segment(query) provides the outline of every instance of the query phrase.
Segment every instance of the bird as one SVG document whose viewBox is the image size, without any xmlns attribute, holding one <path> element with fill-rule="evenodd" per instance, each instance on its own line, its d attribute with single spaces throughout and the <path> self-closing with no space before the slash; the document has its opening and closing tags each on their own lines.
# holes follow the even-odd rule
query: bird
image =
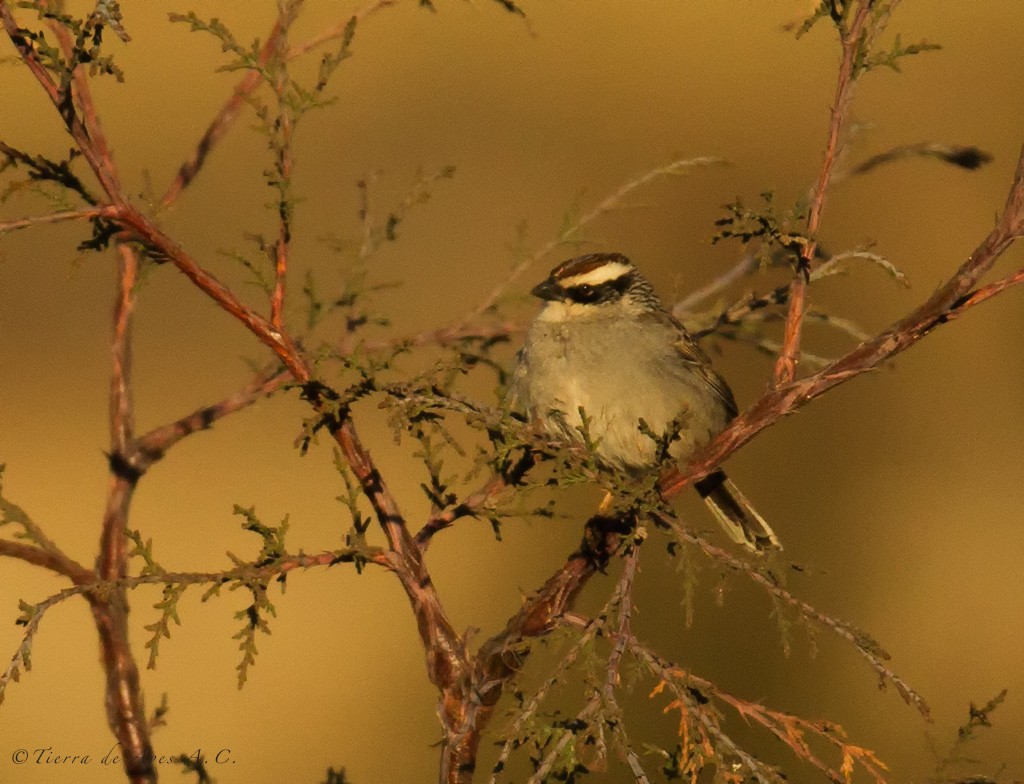
<svg viewBox="0 0 1024 784">
<path fill-rule="evenodd" d="M 682 325 L 663 306 L 652 285 L 625 255 L 609 251 L 577 256 L 559 264 L 530 292 L 544 303 L 527 330 L 508 383 L 509 403 L 546 435 L 564 441 L 583 443 L 586 432 L 598 464 L 636 476 L 658 463 L 658 443 L 650 433 L 675 435 L 669 453 L 680 462 L 723 430 L 738 412 L 732 391 Z M 782 549 L 777 535 L 719 467 L 694 485 L 728 536 L 736 543 L 757 554 Z"/>
</svg>

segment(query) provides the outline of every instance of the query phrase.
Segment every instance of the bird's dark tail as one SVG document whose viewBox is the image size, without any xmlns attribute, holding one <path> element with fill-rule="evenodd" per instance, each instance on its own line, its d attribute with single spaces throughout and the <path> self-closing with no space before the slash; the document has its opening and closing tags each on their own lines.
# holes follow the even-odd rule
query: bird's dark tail
<svg viewBox="0 0 1024 784">
<path fill-rule="evenodd" d="M 757 553 L 764 553 L 769 550 L 781 550 L 782 546 L 776 534 L 722 470 L 716 470 L 696 483 L 695 487 L 727 534 L 734 541 Z"/>
</svg>

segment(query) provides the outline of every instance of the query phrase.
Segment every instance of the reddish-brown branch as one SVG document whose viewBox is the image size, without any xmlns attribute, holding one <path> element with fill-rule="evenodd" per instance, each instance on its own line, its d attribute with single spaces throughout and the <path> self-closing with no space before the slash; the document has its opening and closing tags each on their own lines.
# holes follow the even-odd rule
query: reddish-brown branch
<svg viewBox="0 0 1024 784">
<path fill-rule="evenodd" d="M 158 460 L 174 445 L 192 433 L 210 428 L 217 420 L 250 406 L 261 398 L 272 394 L 287 384 L 292 379 L 289 374 L 275 365 L 260 372 L 245 386 L 231 395 L 212 405 L 202 407 L 172 422 L 153 429 L 138 438 L 138 444 L 140 468 L 145 469 Z"/>
<path fill-rule="evenodd" d="M 79 109 L 84 126 L 95 147 L 96 152 L 110 181 L 120 187 L 118 174 L 113 159 L 113 154 L 102 127 L 91 92 L 88 75 L 83 68 L 79 67 L 74 70 L 71 88 L 75 102 Z M 51 21 L 49 26 L 57 39 L 65 58 L 70 62 L 73 56 L 74 43 L 67 28 L 56 21 Z"/>
<path fill-rule="evenodd" d="M 29 42 L 20 32 L 5 0 L 0 0 L 0 19 L 23 59 L 61 113 L 70 132 L 117 210 L 115 218 L 133 238 L 154 249 L 169 260 L 199 288 L 244 325 L 279 357 L 297 383 L 306 385 L 312 381 L 312 371 L 291 337 L 246 306 L 225 286 L 187 254 L 146 216 L 128 202 L 112 172 L 74 109 L 61 105 L 62 96 Z M 346 416 L 333 430 L 333 434 L 375 510 L 392 549 L 400 559 L 399 567 L 407 572 L 407 584 L 429 585 L 429 578 L 393 497 L 376 470 L 357 436 L 353 423 Z M 314 394 L 310 399 L 319 413 L 336 417 L 336 413 L 329 410 L 331 400 Z"/>
<path fill-rule="evenodd" d="M 879 677 L 880 683 L 893 685 L 908 704 L 912 704 L 926 719 L 931 720 L 931 711 L 923 697 L 885 663 L 889 656 L 879 645 L 861 630 L 846 622 L 825 614 L 782 587 L 774 577 L 704 538 L 685 529 L 675 520 L 661 517 L 659 524 L 672 532 L 679 541 L 689 543 L 698 547 L 708 556 L 718 563 L 745 575 L 769 594 L 792 608 L 806 619 L 817 622 L 851 644 L 869 664 Z"/>
<path fill-rule="evenodd" d="M 982 287 L 964 296 L 950 307 L 943 316 L 942 323 L 950 321 L 960 316 L 964 311 L 979 304 L 1011 287 L 1024 283 L 1024 268 L 1016 272 L 988 285 Z"/>
<path fill-rule="evenodd" d="M 111 451 L 110 455 L 111 477 L 96 569 L 99 579 L 114 582 L 125 577 L 127 557 L 125 531 L 135 484 L 145 468 L 138 464 L 139 451 L 133 435 L 130 368 L 130 320 L 139 261 L 134 251 L 123 244 L 119 245 L 120 261 L 119 294 L 115 311 L 110 400 Z M 93 593 L 88 596 L 99 635 L 106 678 L 106 703 L 108 722 L 122 748 L 129 779 L 134 782 L 156 781 L 138 675 L 128 636 L 128 602 L 123 588 L 102 596 Z M 114 215 L 122 219 L 125 212 L 140 218 L 122 191 L 110 150 L 106 143 L 84 73 L 78 70 L 66 88 L 56 86 L 25 36 L 20 33 L 6 2 L 0 1 L 0 19 L 27 66 L 46 91 L 113 205 L 119 208 Z M 72 45 L 65 29 L 57 29 L 57 37 L 68 56 Z M 74 99 L 64 91 L 74 89 Z"/>
<path fill-rule="evenodd" d="M 771 389 L 738 417 L 728 429 L 695 456 L 683 471 L 673 471 L 662 480 L 661 491 L 667 500 L 720 464 L 724 459 L 766 427 L 827 390 L 873 368 L 914 343 L 939 324 L 1017 283 L 1024 282 L 1024 269 L 971 293 L 977 282 L 1014 240 L 1024 233 L 1024 150 L 1000 221 L 953 277 L 917 310 L 817 374 Z M 600 517 L 590 522 L 584 545 L 539 589 L 509 621 L 504 631 L 480 647 L 475 660 L 475 690 L 467 697 L 474 711 L 461 713 L 464 723 L 451 736 L 456 742 L 442 748 L 447 777 L 441 780 L 456 784 L 470 781 L 481 733 L 486 726 L 504 686 L 522 664 L 531 638 L 547 633 L 571 607 L 575 597 L 617 545 L 622 529 Z M 926 705 L 886 668 L 873 665 L 925 712 Z M 451 521 L 439 517 L 432 528 L 439 530 Z M 490 496 L 482 490 L 475 497 L 482 505 Z M 433 530 L 419 532 L 428 539 Z M 502 485 L 493 484 L 496 493 Z"/>
<path fill-rule="evenodd" d="M 632 637 L 629 629 L 632 611 L 632 587 L 635 574 L 638 551 L 634 546 L 623 558 L 623 570 L 611 600 L 607 603 L 601 615 L 605 615 L 617 604 L 618 621 L 615 630 L 611 632 L 613 647 L 605 667 L 605 678 L 602 687 L 594 689 L 583 707 L 576 715 L 577 720 L 589 724 L 603 710 L 606 717 L 604 723 L 614 733 L 616 729 L 612 716 L 621 713 L 615 693 L 619 680 L 619 669 L 623 653 Z M 546 752 L 526 784 L 540 784 L 548 780 L 548 774 L 570 744 L 578 741 L 577 733 L 570 731 L 564 731 L 553 744 L 548 744 Z M 625 746 L 632 755 L 630 762 L 635 774 L 634 784 L 647 784 L 648 780 L 635 754 Z M 603 740 L 604 726 L 597 731 L 596 754 L 607 754 L 607 747 Z M 603 621 L 592 621 L 583 628 L 589 629 L 601 625 Z M 616 728 L 621 732 L 621 726 Z"/>
<path fill-rule="evenodd" d="M 69 578 L 77 584 L 93 582 L 97 579 L 94 573 L 69 556 L 54 542 L 45 533 L 22 508 L 0 496 L 0 510 L 6 523 L 16 525 L 22 528 L 24 537 L 33 544 L 0 539 L 0 555 L 18 558 L 50 569 Z"/>
<path fill-rule="evenodd" d="M 210 152 L 229 130 L 238 116 L 248 97 L 260 84 L 263 78 L 259 71 L 251 70 L 244 75 L 235 87 L 231 95 L 215 116 L 200 139 L 192 155 L 181 165 L 177 174 L 170 184 L 161 201 L 161 206 L 165 208 L 173 204 L 196 177 L 204 164 Z M 259 53 L 258 62 L 264 66 L 278 46 L 282 30 L 279 18 L 272 29 Z"/>
<path fill-rule="evenodd" d="M 279 282 L 269 320 L 254 312 L 129 202 L 121 189 L 108 151 L 86 105 L 80 118 L 42 65 L 30 43 L 20 34 L 5 0 L 0 0 L 0 18 L 21 56 L 53 102 L 114 207 L 112 216 L 130 236 L 172 263 L 213 300 L 243 324 L 280 359 L 334 437 L 372 506 L 389 545 L 377 559 L 397 574 L 412 604 L 427 658 L 428 675 L 442 694 L 441 714 L 447 732 L 442 749 L 443 781 L 459 784 L 470 781 L 481 734 L 505 685 L 520 665 L 532 639 L 548 632 L 620 541 L 622 526 L 603 517 L 592 520 L 583 546 L 527 601 L 502 632 L 486 642 L 472 659 L 445 614 L 422 557 L 430 533 L 450 522 L 440 517 L 413 538 L 396 501 L 359 438 L 346 409 L 336 410 L 337 398 L 314 380 L 310 364 L 282 324 L 284 259 L 277 264 Z M 804 250 L 802 267 L 794 284 L 785 343 L 776 372 L 776 385 L 662 487 L 666 498 L 712 468 L 765 427 L 831 387 L 868 370 L 912 344 L 937 325 L 1019 281 L 1017 275 L 971 293 L 976 281 L 1021 232 L 1024 155 L 1002 221 L 954 277 L 917 311 L 816 375 L 795 381 L 804 296 L 806 267 L 813 255 L 813 241 L 837 151 L 852 80 L 851 40 L 856 46 L 869 4 L 863 0 L 844 40 L 844 55 L 829 141 L 808 224 L 811 242 Z M 129 760 L 144 762 L 149 752 L 135 666 L 127 642 L 127 606 L 120 591 L 108 598 L 90 597 L 102 641 L 108 678 L 108 711 Z M 115 374 L 122 383 L 112 385 L 112 476 L 104 531 L 124 526 L 141 458 L 131 430 L 127 386 L 127 326 L 131 300 L 122 270 L 122 297 L 114 334 L 124 334 L 122 350 L 115 347 Z M 164 201 L 171 202 L 196 174 L 211 146 L 230 124 L 246 94 L 243 81 L 200 145 L 194 165 L 182 171 Z M 113 535 L 105 539 L 98 565 L 100 578 L 121 580 L 124 566 L 124 548 Z M 190 419 L 170 425 L 152 438 L 156 444 L 170 445 L 196 423 Z M 128 768 L 135 781 L 152 780 L 152 767 Z M 626 189 L 595 209 L 594 216 L 611 208 Z M 499 485 L 480 493 L 482 506 Z M 89 102 L 87 91 L 78 89 L 78 100 Z M 487 307 L 500 295 L 500 289 L 484 302 Z M 42 561 L 35 551 L 20 553 Z"/>
<path fill-rule="evenodd" d="M 192 154 L 181 166 L 177 174 L 170 184 L 161 201 L 161 206 L 165 208 L 173 204 L 196 177 L 216 144 L 226 135 L 238 117 L 247 99 L 260 85 L 263 80 L 262 74 L 257 71 L 248 71 L 235 86 L 232 94 L 211 121 Z M 342 37 L 349 25 L 350 17 L 305 42 L 293 46 L 286 51 L 285 60 L 292 60 L 329 41 Z M 278 19 L 260 50 L 257 62 L 265 66 L 280 44 L 282 29 Z M 382 8 L 397 4 L 398 0 L 375 0 L 353 14 L 360 21 Z"/>
<path fill-rule="evenodd" d="M 68 578 L 78 586 L 95 582 L 97 578 L 94 572 L 58 550 L 53 550 L 21 542 L 0 539 L 0 556 L 15 558 L 37 566 L 40 566 Z"/>
<path fill-rule="evenodd" d="M 445 784 L 469 784 L 472 779 L 481 736 L 509 679 L 517 672 L 528 654 L 530 641 L 551 631 L 588 581 L 607 561 L 618 544 L 624 525 L 620 520 L 597 517 L 589 521 L 582 545 L 543 586 L 528 598 L 521 609 L 508 622 L 504 630 L 481 645 L 474 658 L 472 678 L 460 684 L 456 702 L 445 702 L 441 711 L 446 733 L 442 748 L 441 782 Z"/>
<path fill-rule="evenodd" d="M 729 706 L 748 723 L 756 723 L 783 742 L 801 759 L 817 768 L 836 784 L 847 784 L 851 779 L 852 767 L 855 760 L 879 784 L 886 784 L 881 772 L 886 768 L 871 751 L 846 743 L 842 729 L 828 722 L 816 722 L 767 708 L 759 703 L 745 700 L 723 691 L 715 684 L 663 659 L 630 634 L 626 643 L 632 657 L 658 679 L 659 683 L 651 693 L 652 697 L 668 689 L 675 698 L 666 709 L 677 709 L 681 712 L 682 733 L 690 731 L 697 735 L 696 745 L 713 741 L 738 758 L 754 779 L 764 782 L 786 780 L 764 763 L 746 753 L 723 730 L 722 716 L 718 709 L 707 705 L 712 699 Z M 840 753 L 842 765 L 837 771 L 823 760 L 808 742 L 809 736 L 829 744 Z M 850 773 L 844 770 L 849 763 Z"/>
<path fill-rule="evenodd" d="M 138 449 L 135 441 L 131 370 L 132 334 L 131 325 L 140 261 L 134 249 L 118 242 L 119 266 L 118 294 L 115 303 L 111 349 L 111 379 L 109 397 L 110 451 L 110 479 L 96 568 L 97 577 L 104 581 L 115 581 L 126 577 L 128 556 L 126 532 L 134 489 L 143 469 L 137 464 Z M 89 594 L 88 599 L 99 636 L 106 679 L 106 708 L 109 725 L 123 750 L 125 769 L 130 782 L 155 782 L 157 777 L 137 667 L 131 648 L 128 624 L 129 605 L 125 589 L 115 589 L 105 595 Z M 112 181 L 118 181 L 109 150 L 102 146 L 101 156 L 111 168 Z M 79 91 L 79 101 L 91 107 L 92 102 L 86 86 Z"/>
<path fill-rule="evenodd" d="M 111 347 L 111 379 L 109 399 L 110 405 L 109 418 L 111 451 L 126 458 L 134 437 L 134 421 L 131 388 L 131 345 L 130 330 L 139 265 L 135 250 L 120 243 L 117 247 L 119 255 L 119 286 L 114 315 L 114 331 Z"/>
<path fill-rule="evenodd" d="M 119 183 L 93 142 L 85 125 L 74 109 L 74 101 L 64 92 L 71 89 L 70 83 L 66 88 L 62 88 L 55 83 L 35 51 L 31 42 L 21 31 L 6 0 L 0 0 L 0 21 L 18 52 L 20 58 L 40 84 L 64 122 L 66 127 L 90 165 L 107 194 L 119 193 L 118 199 L 114 203 L 121 203 Z"/>
<path fill-rule="evenodd" d="M 937 326 L 962 314 L 967 309 L 1020 282 L 1024 270 L 972 293 L 975 285 L 1009 246 L 1024 233 L 1024 150 L 1022 150 L 1006 204 L 997 224 L 951 278 L 924 303 L 910 314 L 817 373 L 771 389 L 733 421 L 716 439 L 693 455 L 687 466 L 680 471 L 674 471 L 663 480 L 661 487 L 664 497 L 671 498 L 683 488 L 721 464 L 727 457 L 762 430 L 833 387 L 880 366 L 883 362 L 914 344 Z"/>
<path fill-rule="evenodd" d="M 103 665 L 106 678 L 106 697 L 105 702 L 108 720 L 122 749 L 126 774 L 131 784 L 152 784 L 157 778 L 137 668 L 128 639 L 128 607 L 123 589 L 102 600 L 92 596 L 89 600 L 100 639 Z"/>
<path fill-rule="evenodd" d="M 332 423 L 332 434 L 370 502 L 388 541 L 392 554 L 390 566 L 400 578 L 412 605 L 427 655 L 428 672 L 433 683 L 444 692 L 463 679 L 466 667 L 462 641 L 446 617 L 429 574 L 394 498 L 358 437 L 355 426 L 344 411 L 340 420 L 337 412 L 331 410 L 331 398 L 320 393 L 314 383 L 309 399 L 316 411 Z M 115 191 L 107 193 L 118 207 L 117 219 L 133 237 L 154 249 L 178 267 L 193 283 L 250 330 L 259 340 L 272 349 L 299 385 L 313 384 L 312 371 L 292 338 L 242 303 L 237 297 L 160 230 L 152 221 L 127 202 L 122 193 Z M 86 133 L 75 137 L 91 151 L 84 156 L 96 171 L 101 165 Z M 73 116 L 68 122 L 74 127 L 77 121 Z M 109 178 L 102 184 L 114 188 Z M 7 9 L 0 0 L 0 9 Z M 22 56 L 32 57 L 31 52 Z"/>
<path fill-rule="evenodd" d="M 284 330 L 283 315 L 285 299 L 288 259 L 288 241 L 287 236 L 288 232 L 286 219 L 282 219 L 280 223 L 280 231 L 275 251 L 275 286 L 271 300 L 271 322 L 277 330 Z"/>
<path fill-rule="evenodd" d="M 841 28 L 842 59 L 837 79 L 836 92 L 830 120 L 828 138 L 818 180 L 810 206 L 806 225 L 807 242 L 802 249 L 790 291 L 789 305 L 784 328 L 783 344 L 776 363 L 773 384 L 778 387 L 787 384 L 795 378 L 799 360 L 802 322 L 806 308 L 806 294 L 810 264 L 814 257 L 817 243 L 815 237 L 818 230 L 829 184 L 840 146 L 840 141 L 857 79 L 854 71 L 856 58 L 872 5 L 871 0 L 860 0 L 852 22 L 848 28 Z"/>
<path fill-rule="evenodd" d="M 339 421 L 338 412 L 331 410 L 332 399 L 314 381 L 310 367 L 291 337 L 273 327 L 267 320 L 244 305 L 224 286 L 171 240 L 145 216 L 130 206 L 125 206 L 119 219 L 135 234 L 171 261 L 218 304 L 242 322 L 254 335 L 271 348 L 287 368 L 296 383 L 310 388 L 308 399 L 316 411 L 332 423 L 332 434 L 375 512 L 393 553 L 392 567 L 401 580 L 412 604 L 428 655 L 428 670 L 434 683 L 442 690 L 459 678 L 465 667 L 461 640 L 445 616 L 428 572 L 395 500 L 358 436 L 354 424 L 344 411 Z"/>
<path fill-rule="evenodd" d="M 478 490 L 472 493 L 461 502 L 432 514 L 415 536 L 414 541 L 421 553 L 425 551 L 436 533 L 449 527 L 459 518 L 477 514 L 504 491 L 508 485 L 505 479 L 499 476 L 494 476 Z M 517 475 L 525 474 L 533 461 L 525 457 L 523 462 L 515 470 Z"/>
<path fill-rule="evenodd" d="M 345 412 L 332 411 L 332 397 L 314 381 L 310 367 L 290 336 L 275 329 L 267 320 L 244 305 L 233 294 L 172 241 L 146 217 L 131 207 L 126 207 L 121 213 L 121 221 L 170 260 L 192 281 L 272 349 L 287 368 L 294 381 L 309 389 L 307 398 L 317 412 L 331 423 L 332 435 L 372 506 L 392 552 L 391 567 L 399 577 L 412 605 L 427 655 L 428 672 L 432 681 L 443 692 L 462 679 L 466 668 L 461 639 L 446 617 L 426 566 L 394 498 L 357 434 L 355 425 Z"/>
</svg>

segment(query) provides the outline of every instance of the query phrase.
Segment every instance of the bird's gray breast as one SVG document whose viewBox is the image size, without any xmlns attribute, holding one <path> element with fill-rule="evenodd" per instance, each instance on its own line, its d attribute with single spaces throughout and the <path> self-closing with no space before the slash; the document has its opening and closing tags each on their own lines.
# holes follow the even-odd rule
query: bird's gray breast
<svg viewBox="0 0 1024 784">
<path fill-rule="evenodd" d="M 675 346 L 676 332 L 663 324 L 611 318 L 569 322 L 534 321 L 529 330 L 513 383 L 514 396 L 533 420 L 541 422 L 552 435 L 581 441 L 581 407 L 587 415 L 591 439 L 597 441 L 597 456 L 618 467 L 638 467 L 655 461 L 656 441 L 641 432 L 638 420 L 642 418 L 655 433 L 663 434 L 675 419 L 681 420 L 681 439 L 672 447 L 676 457 L 683 457 L 718 432 L 729 420 L 722 404 L 701 373 L 681 358 Z"/>
</svg>

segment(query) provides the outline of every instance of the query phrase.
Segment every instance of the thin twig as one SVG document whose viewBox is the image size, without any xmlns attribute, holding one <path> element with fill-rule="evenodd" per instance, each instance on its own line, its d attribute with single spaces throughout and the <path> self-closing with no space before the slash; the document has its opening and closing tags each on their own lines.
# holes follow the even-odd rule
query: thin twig
<svg viewBox="0 0 1024 784">
<path fill-rule="evenodd" d="M 614 589 L 602 608 L 593 618 L 582 624 L 580 633 L 558 663 L 554 666 L 546 679 L 534 692 L 530 700 L 517 710 L 513 722 L 503 734 L 506 738 L 503 744 L 488 784 L 497 784 L 499 772 L 504 768 L 517 742 L 517 737 L 533 718 L 557 682 L 576 662 L 583 651 L 607 627 L 603 620 L 616 606 L 620 606 L 619 627 L 621 631 L 623 622 L 628 626 L 630 610 L 627 605 L 625 622 L 621 613 L 627 592 L 631 592 L 635 571 L 637 551 L 635 547 L 624 560 L 623 572 Z M 617 642 L 616 647 L 619 651 L 613 671 L 617 672 L 618 657 L 622 655 Z"/>
<path fill-rule="evenodd" d="M 208 429 L 218 420 L 246 407 L 284 387 L 291 379 L 290 374 L 275 363 L 257 373 L 244 387 L 214 404 L 202 407 L 174 421 L 151 430 L 138 438 L 138 446 L 142 463 L 139 468 L 146 468 L 165 454 L 175 444 L 195 432 Z"/>
<path fill-rule="evenodd" d="M 68 578 L 76 584 L 84 584 L 95 582 L 96 576 L 94 572 L 60 552 L 55 552 L 39 546 L 4 539 L 0 539 L 0 556 L 15 558 L 37 566 L 40 566 Z"/>
<path fill-rule="evenodd" d="M 703 537 L 690 532 L 673 520 L 661 516 L 661 523 L 669 528 L 678 540 L 698 546 L 708 557 L 745 575 L 767 592 L 794 609 L 802 616 L 823 626 L 851 644 L 879 676 L 880 682 L 892 684 L 904 700 L 915 707 L 926 719 L 930 719 L 930 709 L 923 697 L 900 676 L 885 664 L 890 655 L 865 632 L 846 622 L 826 614 L 794 595 L 756 565 L 751 564 L 715 545 Z"/>
<path fill-rule="evenodd" d="M 102 611 L 99 621 L 110 618 L 111 612 L 106 608 L 109 598 L 146 585 L 182 586 L 195 585 L 224 585 L 243 580 L 269 580 L 282 577 L 295 570 L 332 566 L 339 563 L 356 562 L 371 563 L 389 568 L 391 564 L 385 553 L 379 548 L 353 548 L 311 554 L 283 555 L 270 563 L 258 562 L 240 564 L 228 570 L 219 572 L 163 572 L 121 577 L 115 580 L 97 580 L 95 573 L 91 574 L 92 579 L 85 579 L 31 606 L 28 613 L 30 619 L 26 626 L 22 641 L 5 672 L 0 675 L 0 703 L 3 698 L 3 693 L 15 670 L 22 668 L 27 669 L 25 659 L 44 614 L 54 606 L 72 597 L 81 596 L 89 600 L 94 612 Z M 138 755 L 140 742 L 133 742 L 125 751 Z M 6 546 L 19 544 L 0 540 L 0 555 Z M 138 779 L 148 778 L 149 774 L 137 771 L 133 774 Z M 110 621 L 106 620 L 101 626 L 101 631 L 109 626 Z M 138 757 L 134 763 L 140 764 Z"/>
<path fill-rule="evenodd" d="M 117 212 L 115 208 L 107 206 L 74 210 L 65 210 L 38 216 L 34 216 L 0 223 L 0 234 L 27 228 L 34 226 L 61 222 L 97 218 L 111 218 L 116 216 Z"/>
<path fill-rule="evenodd" d="M 248 98 L 260 85 L 263 80 L 259 72 L 254 70 L 246 73 L 235 86 L 231 95 L 218 111 L 207 127 L 191 155 L 180 167 L 161 200 L 161 206 L 166 209 L 177 200 L 199 173 L 213 149 L 233 126 Z M 284 55 L 284 61 L 290 61 L 327 42 L 342 37 L 349 25 L 351 17 L 347 16 L 344 20 L 305 42 L 290 47 Z M 279 39 L 282 32 L 278 19 L 260 50 L 257 60 L 260 65 L 265 65 L 280 44 Z M 376 0 L 353 14 L 360 21 L 382 8 L 397 4 L 400 0 Z"/>
<path fill-rule="evenodd" d="M 171 206 L 194 180 L 204 165 L 208 156 L 216 145 L 227 133 L 238 117 L 249 95 L 256 90 L 262 81 L 262 75 L 257 69 L 246 72 L 236 85 L 231 95 L 218 111 L 205 130 L 192 154 L 180 167 L 176 175 L 169 185 L 161 201 L 162 209 Z M 265 65 L 278 46 L 278 41 L 282 33 L 279 17 L 259 52 L 258 61 L 260 65 Z"/>
<path fill-rule="evenodd" d="M 993 155 L 974 146 L 954 145 L 932 142 L 921 142 L 915 144 L 901 145 L 872 156 L 854 168 L 849 174 L 854 175 L 865 174 L 885 164 L 914 157 L 933 158 L 967 170 L 973 170 L 992 161 Z"/>
<path fill-rule="evenodd" d="M 948 322 L 960 316 L 963 312 L 1012 287 L 1024 282 L 1024 268 L 997 281 L 980 288 L 963 297 L 951 306 L 942 316 L 942 323 Z"/>
<path fill-rule="evenodd" d="M 350 23 L 350 18 L 346 18 L 330 28 L 300 44 L 293 45 L 288 51 L 286 59 L 294 59 L 323 44 L 342 37 L 345 35 Z M 372 0 L 352 15 L 357 21 L 362 21 L 381 9 L 397 5 L 402 0 Z"/>
<path fill-rule="evenodd" d="M 291 148 L 292 144 L 293 122 L 286 95 L 289 79 L 287 66 L 283 56 L 287 48 L 288 32 L 298 7 L 295 3 L 279 0 L 279 19 L 275 29 L 281 31 L 277 37 L 274 53 L 276 65 L 272 87 L 277 103 L 277 117 L 275 125 L 275 178 L 278 194 L 277 207 L 278 235 L 274 250 L 275 284 L 271 300 L 271 323 L 279 332 L 284 330 L 283 320 L 291 229 L 291 205 L 290 184 L 293 164 Z"/>
<path fill-rule="evenodd" d="M 559 236 L 547 242 L 531 254 L 518 262 L 500 284 L 463 318 L 455 328 L 461 329 L 495 306 L 511 285 L 537 262 L 578 233 L 583 228 L 601 216 L 619 207 L 625 197 L 634 191 L 663 176 L 683 174 L 690 169 L 699 166 L 707 166 L 723 163 L 722 159 L 706 156 L 687 159 L 680 159 L 651 170 L 627 182 L 562 231 Z"/>
<path fill-rule="evenodd" d="M 23 529 L 23 538 L 34 544 L 30 545 L 0 539 L 0 554 L 10 557 L 14 557 L 49 568 L 77 583 L 92 581 L 96 579 L 94 573 L 69 556 L 54 542 L 48 537 L 40 526 L 36 524 L 24 509 L 0 495 L 0 523 L 17 525 Z"/>
<path fill-rule="evenodd" d="M 507 739 L 503 743 L 496 763 L 489 780 L 489 784 L 497 784 L 499 774 L 505 767 L 517 743 L 516 738 L 536 714 L 540 707 L 560 678 L 574 665 L 586 646 L 603 627 L 598 621 L 592 619 L 583 627 L 582 631 L 562 658 L 552 669 L 545 681 L 538 687 L 529 701 L 518 710 L 512 723 L 503 734 Z"/>
<path fill-rule="evenodd" d="M 70 83 L 67 87 L 58 86 L 50 75 L 31 42 L 22 32 L 6 0 L 0 0 L 0 21 L 19 54 L 21 59 L 40 85 L 64 122 L 66 127 L 86 158 L 105 191 L 120 193 L 120 184 L 109 168 L 108 163 L 98 151 L 93 142 L 85 125 L 74 109 L 73 102 L 65 91 L 71 89 Z"/>
<path fill-rule="evenodd" d="M 912 346 L 936 327 L 987 299 L 1018 281 L 1016 274 L 993 285 L 997 288 L 973 290 L 978 281 L 1004 252 L 1024 233 L 1024 149 L 1022 151 L 1004 209 L 996 225 L 953 275 L 926 301 L 911 313 L 818 372 L 769 390 L 743 412 L 710 443 L 693 454 L 685 467 L 669 473 L 660 484 L 663 495 L 669 498 L 722 463 L 725 458 L 764 429 L 832 388 L 874 369 L 890 358 Z"/>
<path fill-rule="evenodd" d="M 113 159 L 113 154 L 102 127 L 91 92 L 88 74 L 80 65 L 74 70 L 71 89 L 73 96 L 79 108 L 84 125 L 99 157 L 102 162 L 111 181 L 120 187 L 117 169 Z M 73 55 L 74 43 L 67 28 L 56 20 L 51 20 L 49 26 L 55 35 L 66 59 L 70 61 Z"/>
<path fill-rule="evenodd" d="M 118 211 L 116 219 L 130 235 L 172 263 L 201 290 L 246 327 L 278 356 L 334 438 L 370 503 L 389 543 L 391 568 L 398 575 L 412 605 L 428 660 L 428 675 L 443 693 L 461 689 L 468 664 L 461 637 L 453 628 L 444 611 L 421 554 L 415 544 L 395 498 L 362 443 L 347 410 L 337 410 L 337 394 L 314 378 L 313 369 L 293 338 L 244 303 L 159 228 L 151 219 L 130 203 L 74 108 L 62 103 L 62 96 L 30 42 L 21 34 L 5 0 L 0 0 L 0 18 L 20 55 L 60 113 L 70 133 Z M 118 515 L 125 520 L 131 485 L 138 478 L 136 471 L 120 472 L 114 480 L 108 504 L 108 520 Z M 468 708 L 468 701 L 453 699 L 449 701 L 458 713 Z M 107 672 L 112 673 L 126 662 L 107 660 Z M 123 613 L 116 619 L 119 625 L 124 622 Z M 100 630 L 104 640 L 109 631 Z M 462 723 L 453 717 L 451 725 Z"/>
<path fill-rule="evenodd" d="M 758 703 L 741 699 L 722 690 L 713 683 L 662 659 L 632 636 L 628 645 L 633 656 L 647 667 L 660 681 L 652 696 L 668 687 L 676 698 L 668 707 L 680 710 L 684 728 L 692 716 L 699 721 L 704 732 L 723 745 L 742 762 L 743 766 L 763 784 L 777 784 L 785 780 L 776 772 L 744 751 L 721 729 L 719 713 L 708 709 L 693 696 L 696 692 L 706 701 L 713 698 L 735 710 L 740 717 L 760 725 L 788 746 L 797 757 L 813 765 L 836 784 L 846 784 L 851 778 L 832 767 L 818 756 L 808 743 L 805 735 L 813 735 L 835 747 L 842 756 L 841 770 L 852 772 L 855 761 L 874 778 L 876 784 L 886 784 L 882 772 L 886 768 L 871 751 L 847 743 L 841 729 L 828 722 L 815 722 L 768 708 Z"/>
<path fill-rule="evenodd" d="M 614 607 L 618 607 L 618 621 L 612 635 L 613 647 L 605 667 L 605 679 L 600 689 L 595 689 L 584 706 L 577 714 L 577 720 L 586 723 L 603 709 L 621 713 L 614 694 L 619 682 L 619 672 L 622 656 L 632 637 L 630 629 L 632 613 L 632 593 L 639 551 L 638 545 L 633 544 L 623 557 L 623 569 L 612 595 L 598 616 L 603 617 Z M 566 729 L 546 754 L 526 784 L 541 784 L 569 743 L 576 739 L 576 733 Z M 638 774 L 634 780 L 642 784 L 648 781 L 640 766 Z M 601 624 L 592 622 L 587 625 L 587 629 L 601 628 Z M 639 766 L 638 758 L 635 763 Z"/>
<path fill-rule="evenodd" d="M 828 138 L 816 188 L 809 209 L 806 227 L 807 241 L 802 249 L 790 292 L 789 305 L 784 331 L 783 346 L 776 363 L 773 382 L 777 388 L 795 379 L 800 353 L 800 336 L 805 307 L 807 280 L 817 244 L 815 237 L 818 230 L 828 188 L 839 150 L 841 134 L 846 121 L 856 81 L 854 70 L 856 57 L 871 10 L 872 0 L 860 0 L 851 25 L 846 29 L 840 22 L 842 51 L 842 59 L 838 75 L 834 102 L 830 120 Z"/>
<path fill-rule="evenodd" d="M 672 308 L 672 314 L 678 318 L 683 318 L 688 314 L 692 312 L 695 306 L 717 295 L 726 289 L 736 281 L 753 273 L 758 268 L 758 263 L 754 254 L 747 251 L 734 266 L 721 275 L 677 302 Z"/>
</svg>

